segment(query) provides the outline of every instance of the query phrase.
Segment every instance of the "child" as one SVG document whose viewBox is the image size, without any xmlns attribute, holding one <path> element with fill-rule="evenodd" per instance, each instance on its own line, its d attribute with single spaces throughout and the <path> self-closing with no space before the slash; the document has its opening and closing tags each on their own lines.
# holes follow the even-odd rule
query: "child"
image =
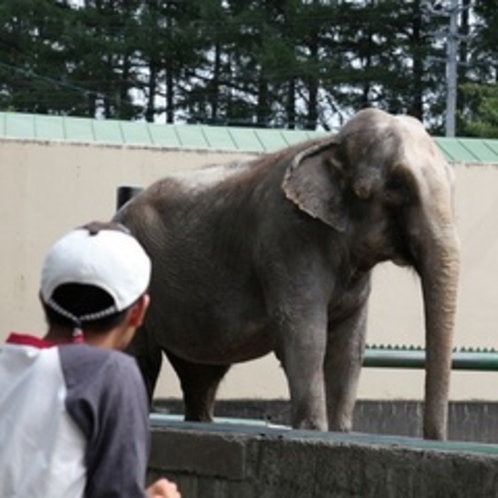
<svg viewBox="0 0 498 498">
<path fill-rule="evenodd" d="M 0 354 L 0 497 L 7 498 L 18 496 L 37 496 L 49 498 L 101 498 L 105 497 L 134 498 L 139 497 L 180 498 L 175 484 L 163 478 L 144 490 L 149 445 L 148 402 L 142 379 L 134 359 L 121 352 L 130 342 L 142 322 L 149 303 L 148 288 L 151 271 L 150 260 L 140 245 L 120 224 L 94 222 L 62 236 L 48 252 L 42 267 L 40 297 L 48 325 L 48 331 L 43 338 L 15 333 L 11 334 Z"/>
</svg>

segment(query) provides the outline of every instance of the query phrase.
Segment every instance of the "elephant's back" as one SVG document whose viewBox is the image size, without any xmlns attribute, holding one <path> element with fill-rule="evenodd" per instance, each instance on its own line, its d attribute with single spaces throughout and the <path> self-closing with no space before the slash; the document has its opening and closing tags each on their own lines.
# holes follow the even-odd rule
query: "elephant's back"
<svg viewBox="0 0 498 498">
<path fill-rule="evenodd" d="M 134 198 L 118 212 L 115 219 L 128 227 L 152 258 L 151 304 L 147 316 L 147 328 L 157 334 L 156 340 L 163 348 L 183 357 L 181 351 L 189 351 L 193 359 L 216 362 L 217 355 L 229 356 L 237 361 L 245 361 L 267 353 L 273 346 L 274 340 L 262 272 L 264 267 L 257 257 L 268 243 L 268 230 L 276 231 L 285 230 L 284 224 L 273 221 L 281 211 L 293 211 L 292 204 L 286 201 L 281 185 L 285 161 L 274 164 L 268 156 L 252 161 L 216 166 L 170 175 L 154 183 Z"/>
</svg>

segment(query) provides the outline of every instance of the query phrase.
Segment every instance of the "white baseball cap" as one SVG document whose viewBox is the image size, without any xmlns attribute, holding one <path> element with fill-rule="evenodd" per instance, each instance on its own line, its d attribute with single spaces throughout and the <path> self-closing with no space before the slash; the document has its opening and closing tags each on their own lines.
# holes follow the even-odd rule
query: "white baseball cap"
<svg viewBox="0 0 498 498">
<path fill-rule="evenodd" d="M 151 274 L 151 262 L 147 254 L 135 238 L 129 234 L 115 229 L 104 229 L 94 230 L 84 227 L 71 231 L 58 240 L 47 253 L 42 267 L 41 282 L 41 296 L 43 301 L 57 311 L 64 312 L 53 300 L 53 293 L 62 284 L 81 284 L 92 285 L 106 291 L 112 298 L 114 303 L 112 307 L 91 317 L 77 317 L 81 319 L 93 319 L 126 309 L 136 301 L 148 288 Z"/>
</svg>

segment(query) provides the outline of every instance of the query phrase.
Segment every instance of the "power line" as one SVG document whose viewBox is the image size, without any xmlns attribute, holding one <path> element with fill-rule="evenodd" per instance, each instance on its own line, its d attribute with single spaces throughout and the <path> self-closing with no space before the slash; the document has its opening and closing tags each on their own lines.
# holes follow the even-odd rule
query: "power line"
<svg viewBox="0 0 498 498">
<path fill-rule="evenodd" d="M 95 95 L 98 97 L 107 99 L 113 101 L 118 102 L 115 98 L 98 91 L 88 89 L 69 83 L 65 82 L 61 80 L 57 80 L 46 76 L 41 75 L 31 70 L 23 68 L 6 63 L 0 61 L 0 66 L 24 75 L 31 78 L 37 79 L 44 82 L 61 87 L 67 88 L 76 92 L 83 94 L 88 97 L 88 96 Z"/>
</svg>

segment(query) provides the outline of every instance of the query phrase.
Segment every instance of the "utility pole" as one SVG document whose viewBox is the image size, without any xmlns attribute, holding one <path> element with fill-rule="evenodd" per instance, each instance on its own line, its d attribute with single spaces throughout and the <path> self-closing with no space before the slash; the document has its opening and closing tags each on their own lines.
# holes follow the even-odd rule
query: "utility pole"
<svg viewBox="0 0 498 498">
<path fill-rule="evenodd" d="M 430 16 L 439 16 L 449 18 L 449 28 L 445 30 L 446 44 L 446 57 L 444 61 L 446 65 L 446 105 L 445 128 L 445 136 L 450 137 L 455 137 L 455 130 L 457 98 L 457 71 L 459 63 L 458 56 L 458 46 L 461 38 L 458 32 L 458 18 L 459 14 L 462 9 L 459 5 L 459 0 L 435 1 L 434 2 L 428 1 L 424 2 L 424 8 L 426 13 Z"/>
</svg>

